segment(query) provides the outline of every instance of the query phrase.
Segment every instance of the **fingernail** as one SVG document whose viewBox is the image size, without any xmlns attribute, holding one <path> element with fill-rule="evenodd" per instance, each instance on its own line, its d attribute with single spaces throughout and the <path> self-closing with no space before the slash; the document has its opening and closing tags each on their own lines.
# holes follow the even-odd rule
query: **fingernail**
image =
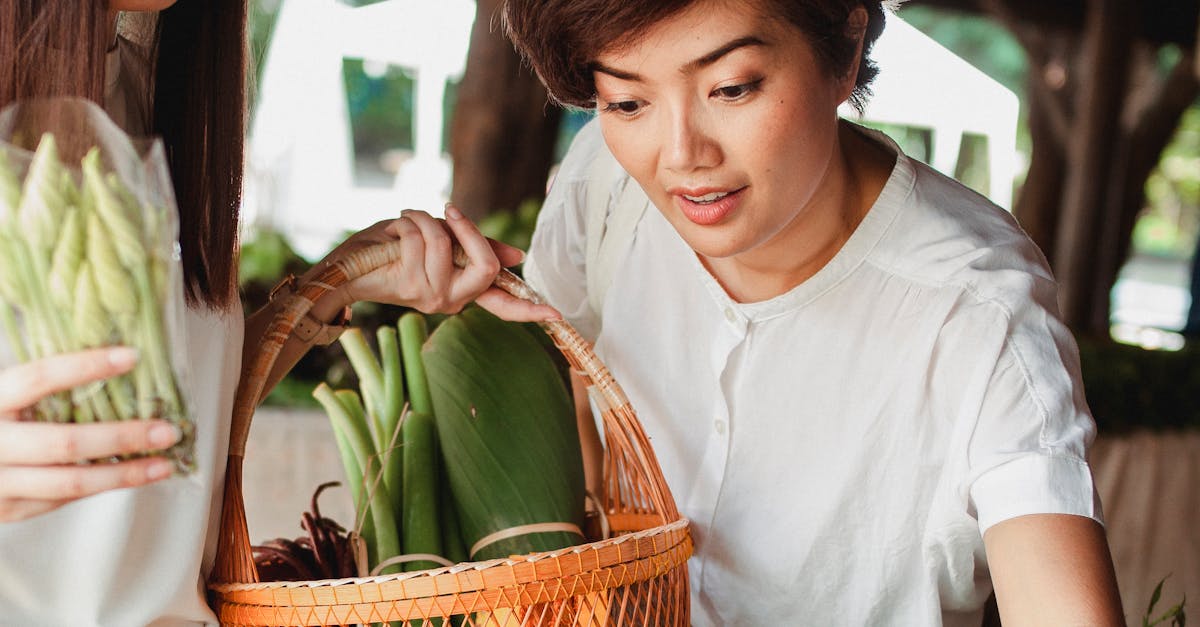
<svg viewBox="0 0 1200 627">
<path fill-rule="evenodd" d="M 155 481 L 163 479 L 170 475 L 172 468 L 170 463 L 164 460 L 154 460 L 147 468 L 147 478 L 151 481 Z"/>
<path fill-rule="evenodd" d="M 164 449 L 178 442 L 182 436 L 181 430 L 176 426 L 168 423 L 164 423 L 152 427 L 148 434 L 150 444 L 157 449 Z"/>
<path fill-rule="evenodd" d="M 463 218 L 463 215 L 459 209 L 453 206 L 447 205 L 445 212 L 447 218 L 454 220 L 459 220 Z"/>
<path fill-rule="evenodd" d="M 113 348 L 108 351 L 108 359 L 113 366 L 122 367 L 131 367 L 137 360 L 138 356 L 138 352 L 135 348 L 122 346 Z"/>
</svg>

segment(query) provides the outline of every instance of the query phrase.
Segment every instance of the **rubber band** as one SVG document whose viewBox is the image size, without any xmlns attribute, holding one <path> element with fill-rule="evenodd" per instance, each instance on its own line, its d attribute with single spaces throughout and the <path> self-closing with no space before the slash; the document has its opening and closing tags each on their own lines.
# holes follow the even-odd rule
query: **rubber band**
<svg viewBox="0 0 1200 627">
<path fill-rule="evenodd" d="M 387 567 L 398 564 L 420 561 L 429 561 L 437 563 L 442 566 L 454 566 L 455 564 L 449 560 L 436 554 L 431 554 L 419 553 L 417 554 L 408 554 L 395 556 L 384 561 L 375 566 L 370 572 L 370 576 L 377 576 Z"/>
<path fill-rule="evenodd" d="M 539 523 L 512 527 L 495 532 L 486 536 L 478 541 L 472 546 L 469 555 L 472 559 L 484 548 L 502 540 L 535 533 L 562 532 L 573 533 L 583 538 L 584 534 L 578 526 L 571 523 L 559 522 Z"/>
</svg>

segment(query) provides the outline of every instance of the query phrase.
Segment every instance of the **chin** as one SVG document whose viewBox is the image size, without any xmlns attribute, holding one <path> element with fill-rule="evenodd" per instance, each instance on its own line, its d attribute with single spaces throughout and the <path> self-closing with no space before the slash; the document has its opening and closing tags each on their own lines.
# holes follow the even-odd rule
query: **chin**
<svg viewBox="0 0 1200 627">
<path fill-rule="evenodd" d="M 741 242 L 726 233 L 717 232 L 707 233 L 700 233 L 677 231 L 686 244 L 696 253 L 706 258 L 721 259 L 735 256 L 744 251 Z"/>
</svg>

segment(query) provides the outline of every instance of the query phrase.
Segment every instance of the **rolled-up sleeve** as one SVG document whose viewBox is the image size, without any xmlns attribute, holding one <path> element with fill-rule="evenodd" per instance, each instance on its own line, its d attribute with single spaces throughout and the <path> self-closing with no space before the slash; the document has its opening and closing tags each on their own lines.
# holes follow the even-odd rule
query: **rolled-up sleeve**
<svg viewBox="0 0 1200 627">
<path fill-rule="evenodd" d="M 1047 308 L 1034 303 L 1011 314 L 1008 332 L 986 388 L 969 445 L 969 500 L 982 533 L 1000 521 L 1030 514 L 1073 514 L 1104 522 L 1087 459 L 1087 451 L 1095 435 L 1095 425 L 1084 398 L 1077 351 L 1072 336 Z"/>
</svg>

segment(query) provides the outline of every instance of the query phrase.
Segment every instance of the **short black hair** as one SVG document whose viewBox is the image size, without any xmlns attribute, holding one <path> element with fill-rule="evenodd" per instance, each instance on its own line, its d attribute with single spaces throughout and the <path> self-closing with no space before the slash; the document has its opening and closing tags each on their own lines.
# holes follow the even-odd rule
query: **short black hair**
<svg viewBox="0 0 1200 627">
<path fill-rule="evenodd" d="M 691 6 L 697 0 L 506 0 L 501 13 L 506 32 L 514 45 L 539 76 L 553 99 L 564 106 L 591 108 L 595 106 L 596 91 L 592 73 L 593 60 L 605 51 L 631 43 L 649 28 Z M 805 35 L 823 68 L 832 76 L 842 77 L 859 60 L 858 70 L 850 102 L 861 111 L 870 93 L 869 85 L 879 71 L 868 55 L 884 27 L 884 13 L 880 0 L 757 0 L 758 6 L 770 16 L 783 20 L 797 28 Z M 860 7 L 867 9 L 868 21 L 859 58 L 854 57 L 858 41 L 848 24 L 851 12 Z"/>
</svg>

